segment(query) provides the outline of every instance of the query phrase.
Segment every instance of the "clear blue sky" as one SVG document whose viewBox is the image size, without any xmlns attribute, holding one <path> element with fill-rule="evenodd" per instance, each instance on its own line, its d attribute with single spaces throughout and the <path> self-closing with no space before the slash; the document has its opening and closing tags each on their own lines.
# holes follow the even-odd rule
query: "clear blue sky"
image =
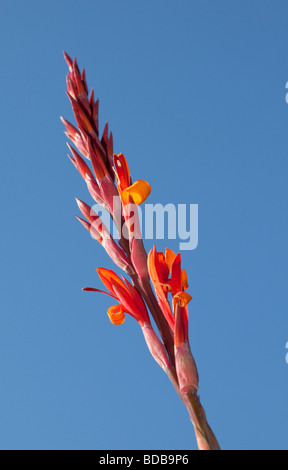
<svg viewBox="0 0 288 470">
<path fill-rule="evenodd" d="M 288 107 L 285 98 L 288 75 L 288 5 L 286 1 L 171 0 L 11 1 L 2 2 L 0 23 L 1 65 L 1 163 L 0 380 L 0 449 L 195 449 L 195 441 L 187 413 L 163 372 L 149 356 L 137 323 L 129 318 L 121 328 L 111 325 L 106 314 L 109 298 L 81 292 L 82 286 L 99 286 L 96 266 L 113 267 L 101 248 L 73 217 L 78 212 L 74 196 L 92 203 L 82 180 L 66 157 L 67 151 L 60 115 L 72 120 L 70 105 L 64 91 L 67 68 L 61 50 L 77 56 L 80 67 L 86 67 L 88 82 L 100 99 L 100 126 L 109 118 L 117 153 L 123 152 L 129 160 L 133 179 L 147 179 L 153 188 L 148 203 L 199 203 L 199 244 L 197 250 L 183 253 L 183 264 L 187 270 L 193 301 L 190 310 L 190 332 L 192 347 L 200 372 L 200 394 L 210 423 L 224 449 L 288 449 L 287 427 L 288 365 L 285 360 L 288 337 L 287 300 L 287 205 Z M 178 242 L 159 241 L 156 247 L 177 249 Z"/>
</svg>

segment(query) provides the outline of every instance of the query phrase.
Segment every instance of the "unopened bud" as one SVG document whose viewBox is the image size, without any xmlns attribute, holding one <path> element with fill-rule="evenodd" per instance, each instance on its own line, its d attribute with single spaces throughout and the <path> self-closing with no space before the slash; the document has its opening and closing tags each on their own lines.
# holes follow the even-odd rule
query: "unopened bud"
<svg viewBox="0 0 288 470">
<path fill-rule="evenodd" d="M 165 371 L 170 367 L 170 363 L 164 346 L 152 328 L 151 324 L 145 323 L 142 328 L 143 334 L 148 347 L 151 354 L 160 367 Z"/>
<path fill-rule="evenodd" d="M 189 343 L 185 341 L 181 344 L 179 346 L 175 346 L 175 363 L 179 386 L 181 392 L 186 393 L 191 390 L 198 390 L 198 386 L 199 380 L 197 368 L 195 362 L 190 349 Z"/>
</svg>

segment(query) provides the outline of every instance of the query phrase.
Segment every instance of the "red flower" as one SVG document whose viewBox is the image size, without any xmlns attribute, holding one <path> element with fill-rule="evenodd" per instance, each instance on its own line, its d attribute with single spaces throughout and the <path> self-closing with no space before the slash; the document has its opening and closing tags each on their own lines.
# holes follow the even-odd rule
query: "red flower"
<svg viewBox="0 0 288 470">
<path fill-rule="evenodd" d="M 111 309 L 107 312 L 112 323 L 119 324 L 120 313 L 123 324 L 125 317 L 125 313 L 130 314 L 140 324 L 141 328 L 145 323 L 150 324 L 150 319 L 145 305 L 140 295 L 135 287 L 127 280 L 125 278 L 121 279 L 114 271 L 103 268 L 97 268 L 97 272 L 101 280 L 109 292 L 111 296 L 119 302 L 119 304 Z M 100 290 L 92 288 L 84 288 L 85 291 L 89 291 L 104 292 Z M 116 317 L 116 323 L 114 320 Z"/>
</svg>

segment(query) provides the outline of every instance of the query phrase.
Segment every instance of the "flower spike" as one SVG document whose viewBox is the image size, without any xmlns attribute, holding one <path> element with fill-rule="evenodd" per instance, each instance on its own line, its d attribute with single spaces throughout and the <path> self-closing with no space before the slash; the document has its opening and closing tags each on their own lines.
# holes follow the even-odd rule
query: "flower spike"
<svg viewBox="0 0 288 470">
<path fill-rule="evenodd" d="M 70 151 L 69 158 L 84 180 L 91 196 L 94 201 L 108 211 L 119 233 L 119 242 L 112 237 L 110 231 L 104 224 L 94 207 L 77 198 L 76 201 L 83 218 L 76 216 L 78 220 L 101 245 L 118 268 L 130 276 L 131 280 L 119 276 L 112 270 L 100 267 L 96 270 L 107 291 L 92 287 L 84 287 L 83 291 L 102 293 L 109 296 L 112 301 L 107 311 L 110 322 L 114 325 L 122 325 L 127 314 L 136 320 L 140 326 L 147 346 L 152 356 L 168 376 L 186 407 L 193 423 L 199 448 L 205 450 L 219 449 L 219 445 L 207 422 L 205 413 L 198 397 L 198 373 L 189 342 L 189 330 L 188 305 L 193 297 L 187 292 L 188 286 L 187 273 L 181 266 L 181 255 L 166 247 L 165 253 L 157 252 L 155 245 L 147 256 L 142 237 L 138 206 L 145 202 L 151 191 L 151 186 L 147 181 L 141 180 L 132 181 L 128 163 L 123 153 L 115 154 L 112 133 L 106 120 L 102 135 L 99 134 L 99 100 L 95 99 L 93 87 L 89 94 L 85 69 L 80 70 L 76 58 L 72 59 L 64 50 L 64 57 L 68 66 L 66 81 L 67 89 L 66 93 L 70 101 L 76 122 L 75 126 L 61 116 L 61 120 L 65 127 L 65 134 L 71 142 L 68 146 Z M 158 333 L 154 331 L 152 323 L 157 327 Z M 154 321 L 151 322 L 150 313 Z"/>
</svg>

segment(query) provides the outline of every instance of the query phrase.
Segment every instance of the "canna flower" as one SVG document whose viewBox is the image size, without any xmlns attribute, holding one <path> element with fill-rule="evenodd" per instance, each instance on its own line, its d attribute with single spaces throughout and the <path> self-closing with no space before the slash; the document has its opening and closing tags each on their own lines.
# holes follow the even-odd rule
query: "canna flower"
<svg viewBox="0 0 288 470">
<path fill-rule="evenodd" d="M 101 280 L 109 292 L 110 293 L 94 288 L 85 288 L 82 290 L 86 291 L 101 292 L 115 299 L 118 303 L 108 308 L 107 313 L 111 322 L 115 325 L 121 325 L 125 320 L 125 312 L 131 316 L 138 322 L 141 327 L 146 343 L 151 354 L 156 361 L 164 370 L 168 370 L 170 363 L 164 346 L 157 336 L 152 327 L 148 312 L 140 294 L 138 292 L 136 288 L 125 278 L 121 279 L 114 271 L 103 268 L 97 268 L 97 272 Z"/>
<path fill-rule="evenodd" d="M 128 164 L 126 159 L 122 153 L 118 155 L 113 154 L 113 159 L 117 185 L 119 194 L 121 198 L 123 205 L 125 206 L 131 202 L 137 205 L 141 204 L 146 200 L 149 195 L 151 191 L 151 187 L 149 183 L 143 180 L 139 180 L 132 184 L 129 169 Z"/>
<path fill-rule="evenodd" d="M 139 323 L 141 327 L 146 323 L 150 323 L 150 319 L 145 305 L 140 295 L 134 286 L 126 279 L 122 280 L 114 271 L 103 268 L 97 268 L 97 272 L 102 282 L 108 290 L 113 297 L 119 302 L 119 306 L 123 312 L 129 314 Z M 113 315 L 108 316 L 113 324 Z"/>
<path fill-rule="evenodd" d="M 164 253 L 158 253 L 155 247 L 149 253 L 147 262 L 149 274 L 160 306 L 163 313 L 171 329 L 174 330 L 174 318 L 171 309 L 170 304 L 167 298 L 167 289 L 163 286 L 167 285 L 168 280 L 169 276 L 169 270 Z"/>
<path fill-rule="evenodd" d="M 174 334 L 174 342 L 175 364 L 179 386 L 182 393 L 198 389 L 198 374 L 194 359 L 190 350 L 188 334 L 188 304 L 192 299 L 191 295 L 184 291 L 188 288 L 186 271 L 181 269 L 181 254 L 176 255 L 171 249 L 166 249 L 165 253 L 158 253 L 155 247 L 150 252 L 148 256 L 148 269 L 160 306 L 167 321 Z M 168 298 L 168 293 L 172 293 L 172 311 Z"/>
<path fill-rule="evenodd" d="M 166 319 L 170 327 L 174 331 L 175 318 L 174 317 L 174 306 L 176 301 L 181 302 L 186 305 L 192 298 L 190 295 L 184 292 L 188 288 L 186 271 L 181 269 L 181 254 L 176 255 L 171 249 L 166 248 L 165 254 L 157 251 L 155 247 L 149 252 L 148 259 L 148 269 L 151 280 L 154 287 L 157 298 Z M 173 314 L 168 299 L 168 293 L 172 293 Z"/>
</svg>

